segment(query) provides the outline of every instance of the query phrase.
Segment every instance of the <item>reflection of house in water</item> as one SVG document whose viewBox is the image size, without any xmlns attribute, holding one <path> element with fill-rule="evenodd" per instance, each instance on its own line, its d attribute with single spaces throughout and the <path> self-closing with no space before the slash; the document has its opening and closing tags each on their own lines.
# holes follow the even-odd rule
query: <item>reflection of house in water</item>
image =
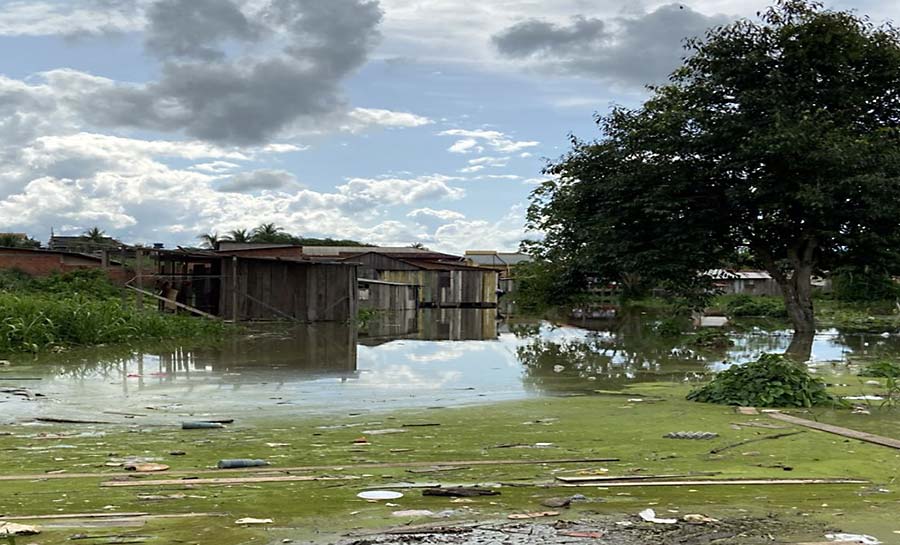
<svg viewBox="0 0 900 545">
<path fill-rule="evenodd" d="M 418 312 L 381 313 L 365 325 L 360 332 L 360 344 L 373 346 L 401 339 L 412 340 L 457 341 L 492 341 L 498 339 L 498 321 L 496 309 L 424 309 Z"/>
</svg>

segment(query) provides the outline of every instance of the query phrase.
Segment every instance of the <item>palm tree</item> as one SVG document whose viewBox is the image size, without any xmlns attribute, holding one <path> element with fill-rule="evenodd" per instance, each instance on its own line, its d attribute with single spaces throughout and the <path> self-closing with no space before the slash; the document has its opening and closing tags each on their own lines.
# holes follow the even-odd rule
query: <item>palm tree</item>
<svg viewBox="0 0 900 545">
<path fill-rule="evenodd" d="M 250 232 L 246 229 L 237 229 L 235 230 L 231 230 L 228 235 L 228 240 L 232 242 L 239 243 L 246 243 L 251 242 L 251 236 Z"/>
<path fill-rule="evenodd" d="M 273 223 L 264 223 L 253 229 L 251 237 L 251 242 L 277 242 L 283 239 L 285 235 L 282 228 L 278 227 Z"/>
<path fill-rule="evenodd" d="M 410 243 L 409 248 L 415 249 L 426 250 L 428 249 L 424 244 L 420 242 L 416 242 L 416 243 L 411 244 Z"/>
<path fill-rule="evenodd" d="M 213 249 L 213 250 L 218 249 L 219 244 L 222 240 L 219 236 L 217 232 L 211 233 L 205 233 L 198 236 L 197 238 L 201 240 L 204 248 Z"/>
<path fill-rule="evenodd" d="M 106 238 L 106 233 L 98 227 L 94 226 L 83 233 L 83 236 L 87 239 L 92 242 L 104 242 Z"/>
</svg>

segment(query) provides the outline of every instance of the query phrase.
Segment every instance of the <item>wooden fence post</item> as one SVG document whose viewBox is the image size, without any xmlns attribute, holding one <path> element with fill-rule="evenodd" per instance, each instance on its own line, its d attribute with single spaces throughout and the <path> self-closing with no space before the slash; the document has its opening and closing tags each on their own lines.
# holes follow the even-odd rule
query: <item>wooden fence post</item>
<svg viewBox="0 0 900 545">
<path fill-rule="evenodd" d="M 232 262 L 231 288 L 232 294 L 232 319 L 233 323 L 237 324 L 239 320 L 238 297 L 238 257 L 233 255 Z"/>
<path fill-rule="evenodd" d="M 135 266 L 136 270 L 136 284 L 138 289 L 143 290 L 143 250 L 139 248 L 136 251 L 136 262 Z M 136 306 L 139 311 L 143 309 L 143 294 L 137 291 L 136 296 Z"/>
</svg>

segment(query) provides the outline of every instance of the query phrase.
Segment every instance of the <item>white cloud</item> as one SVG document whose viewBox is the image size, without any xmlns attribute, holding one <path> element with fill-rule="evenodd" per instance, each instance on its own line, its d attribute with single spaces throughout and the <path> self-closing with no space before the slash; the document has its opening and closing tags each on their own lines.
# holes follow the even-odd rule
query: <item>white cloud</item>
<svg viewBox="0 0 900 545">
<path fill-rule="evenodd" d="M 415 218 L 434 218 L 445 221 L 465 219 L 465 215 L 459 212 L 448 210 L 437 210 L 430 208 L 422 208 L 411 211 L 406 217 Z"/>
<path fill-rule="evenodd" d="M 539 141 L 515 141 L 500 131 L 480 130 L 451 129 L 440 132 L 439 136 L 452 136 L 460 139 L 447 150 L 453 153 L 483 152 L 487 147 L 499 153 L 514 153 L 540 145 Z"/>
<path fill-rule="evenodd" d="M 422 126 L 432 124 L 432 120 L 426 117 L 406 112 L 400 112 L 384 109 L 360 108 L 356 108 L 349 112 L 348 117 L 352 122 L 347 124 L 345 130 L 352 132 L 358 132 L 369 127 L 375 126 L 389 128 L 413 128 Z"/>
</svg>

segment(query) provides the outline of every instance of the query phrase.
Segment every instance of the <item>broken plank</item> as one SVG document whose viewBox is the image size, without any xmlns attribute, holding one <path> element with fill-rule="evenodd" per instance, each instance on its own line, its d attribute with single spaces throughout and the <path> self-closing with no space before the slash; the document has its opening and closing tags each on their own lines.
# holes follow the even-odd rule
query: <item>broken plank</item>
<svg viewBox="0 0 900 545">
<path fill-rule="evenodd" d="M 825 424 L 780 413 L 769 413 L 770 417 L 777 420 L 840 436 L 896 449 L 900 449 L 900 440 L 881 436 L 832 425 Z"/>
<path fill-rule="evenodd" d="M 649 475 L 613 476 L 557 476 L 556 479 L 562 482 L 571 483 L 617 481 L 632 481 L 662 479 L 685 479 L 693 477 L 712 476 L 718 475 L 722 472 L 697 472 L 690 474 Z"/>
<path fill-rule="evenodd" d="M 288 476 L 273 476 L 267 477 L 223 478 L 199 479 L 173 479 L 129 481 L 108 481 L 100 483 L 100 487 L 140 487 L 182 485 L 186 486 L 205 485 L 247 484 L 256 483 L 287 482 L 341 481 L 348 480 L 356 480 L 360 478 L 355 476 L 337 477 Z"/>
<path fill-rule="evenodd" d="M 797 435 L 805 432 L 803 431 L 796 431 L 770 435 L 744 440 L 739 442 L 715 448 L 709 451 L 710 454 L 717 454 L 726 450 L 727 450 L 748 444 L 766 440 L 772 440 Z"/>
<path fill-rule="evenodd" d="M 279 468 L 269 466 L 264 471 L 268 473 L 274 472 L 285 473 L 315 471 L 324 471 L 390 468 L 431 468 L 451 466 L 496 466 L 519 465 L 554 465 L 587 464 L 606 462 L 618 462 L 620 458 L 591 458 L 579 459 L 565 459 L 533 460 L 529 459 L 509 460 L 441 461 L 371 463 L 355 464 L 338 464 Z M 0 475 L 0 482 L 9 481 L 26 481 L 41 480 L 102 478 L 109 477 L 110 473 L 71 473 L 54 475 L 43 474 L 9 475 Z M 206 474 L 259 473 L 261 468 L 238 468 L 234 469 L 219 469 L 188 471 L 170 471 L 166 475 L 175 476 L 189 476 Z"/>
<path fill-rule="evenodd" d="M 65 418 L 47 417 L 38 417 L 34 419 L 39 422 L 49 423 L 72 424 L 95 424 L 110 425 L 114 424 L 113 422 L 103 421 L 84 420 L 76 419 Z"/>
<path fill-rule="evenodd" d="M 125 513 L 111 512 L 104 512 L 102 513 L 57 514 L 51 515 L 17 516 L 0 517 L 1 521 L 19 521 L 42 520 L 55 520 L 78 519 L 111 518 L 131 518 L 151 515 L 147 512 L 129 512 Z"/>
<path fill-rule="evenodd" d="M 591 483 L 567 484 L 556 484 L 552 487 L 582 487 L 595 486 L 612 488 L 617 487 L 640 487 L 671 486 L 731 486 L 754 485 L 834 485 L 857 484 L 870 484 L 870 481 L 854 479 L 727 479 L 719 479 L 715 480 L 684 480 L 662 481 L 627 481 L 605 482 L 601 484 Z"/>
</svg>

